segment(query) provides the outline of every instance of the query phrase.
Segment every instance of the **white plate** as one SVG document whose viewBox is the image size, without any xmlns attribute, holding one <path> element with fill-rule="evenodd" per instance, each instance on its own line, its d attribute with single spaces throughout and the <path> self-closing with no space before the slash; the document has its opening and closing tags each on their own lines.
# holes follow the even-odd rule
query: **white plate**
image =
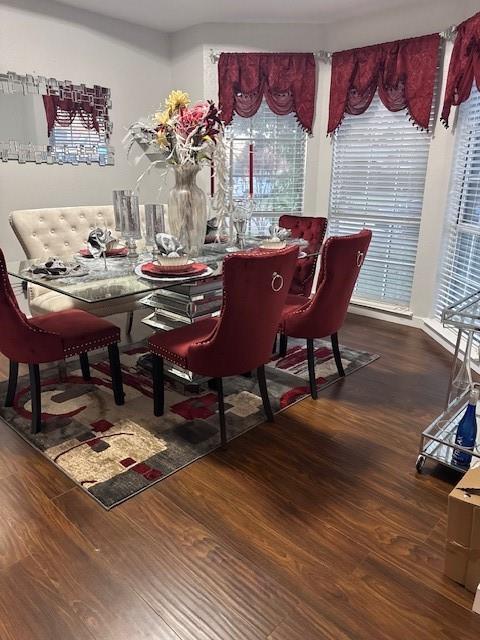
<svg viewBox="0 0 480 640">
<path fill-rule="evenodd" d="M 149 263 L 143 263 L 135 266 L 135 274 L 139 277 L 143 279 L 151 281 L 155 281 L 164 283 L 169 282 L 176 283 L 174 282 L 179 282 L 207 277 L 213 273 L 213 269 L 209 267 L 203 272 L 200 274 L 190 276 L 172 277 L 168 276 L 164 278 L 160 278 L 155 276 L 150 276 L 143 273 L 141 269 L 143 265 Z"/>
</svg>

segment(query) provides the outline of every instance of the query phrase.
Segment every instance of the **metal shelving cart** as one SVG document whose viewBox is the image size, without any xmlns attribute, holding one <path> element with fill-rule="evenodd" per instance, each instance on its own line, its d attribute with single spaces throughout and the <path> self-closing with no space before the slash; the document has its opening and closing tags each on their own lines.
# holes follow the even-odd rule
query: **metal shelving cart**
<svg viewBox="0 0 480 640">
<path fill-rule="evenodd" d="M 470 388 L 473 384 L 471 361 L 475 333 L 480 331 L 480 290 L 472 294 L 465 297 L 445 309 L 442 314 L 442 322 L 445 327 L 457 329 L 457 337 L 444 410 L 421 434 L 419 454 L 416 463 L 417 473 L 421 471 L 427 459 L 431 459 L 448 467 L 464 473 L 468 469 L 452 464 L 452 456 L 454 449 L 467 452 L 472 455 L 471 467 L 480 463 L 480 432 L 473 451 L 466 449 L 455 444 L 455 437 L 458 424 L 466 408 Z M 463 338 L 465 346 L 462 359 L 460 357 Z"/>
</svg>

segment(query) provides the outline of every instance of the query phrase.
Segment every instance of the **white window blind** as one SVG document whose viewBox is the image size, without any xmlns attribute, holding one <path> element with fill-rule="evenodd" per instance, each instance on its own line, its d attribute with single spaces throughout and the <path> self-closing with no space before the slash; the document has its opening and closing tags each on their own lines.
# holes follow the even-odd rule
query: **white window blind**
<svg viewBox="0 0 480 640">
<path fill-rule="evenodd" d="M 440 316 L 442 309 L 452 304 L 457 300 L 475 291 L 480 289 L 480 94 L 474 85 L 469 100 L 460 106 L 456 134 L 456 142 L 450 184 L 450 190 L 446 216 L 443 257 L 438 290 L 436 309 L 436 315 Z"/>
<path fill-rule="evenodd" d="M 347 115 L 334 137 L 329 223 L 329 235 L 339 235 L 355 233 L 365 227 L 373 231 L 372 241 L 354 293 L 353 298 L 409 308 L 417 250 L 430 139 L 430 134 L 411 125 L 405 111 L 389 112 L 376 95 L 364 114 L 355 116 Z"/>
<path fill-rule="evenodd" d="M 253 179 L 255 210 L 254 217 L 255 231 L 263 232 L 269 224 L 283 213 L 301 213 L 303 209 L 306 153 L 306 135 L 298 124 L 293 114 L 279 116 L 273 113 L 264 101 L 256 114 L 250 118 L 245 118 L 235 115 L 232 123 L 227 129 L 226 138 L 233 141 L 233 190 L 235 199 L 242 200 L 248 197 L 249 189 L 249 153 L 250 143 L 254 144 L 253 171 Z"/>
<path fill-rule="evenodd" d="M 50 145 L 55 147 L 56 155 L 65 162 L 86 162 L 88 157 L 88 162 L 98 162 L 101 164 L 105 164 L 108 157 L 108 152 L 106 140 L 105 123 L 103 118 L 98 118 L 99 131 L 85 127 L 80 117 L 76 115 L 73 121 L 69 126 L 65 127 L 55 124 L 50 136 Z M 68 114 L 64 113 L 65 118 L 68 118 Z"/>
</svg>

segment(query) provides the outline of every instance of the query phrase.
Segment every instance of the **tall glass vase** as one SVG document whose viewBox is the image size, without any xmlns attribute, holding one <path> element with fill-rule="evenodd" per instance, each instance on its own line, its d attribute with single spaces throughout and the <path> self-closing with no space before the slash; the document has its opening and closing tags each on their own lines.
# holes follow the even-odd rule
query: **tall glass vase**
<svg viewBox="0 0 480 640">
<path fill-rule="evenodd" d="M 171 235 L 176 236 L 188 254 L 193 257 L 199 256 L 205 240 L 207 220 L 207 203 L 205 194 L 196 183 L 196 177 L 200 169 L 199 165 L 188 164 L 174 166 L 175 185 L 170 192 L 168 206 L 168 217 Z"/>
</svg>

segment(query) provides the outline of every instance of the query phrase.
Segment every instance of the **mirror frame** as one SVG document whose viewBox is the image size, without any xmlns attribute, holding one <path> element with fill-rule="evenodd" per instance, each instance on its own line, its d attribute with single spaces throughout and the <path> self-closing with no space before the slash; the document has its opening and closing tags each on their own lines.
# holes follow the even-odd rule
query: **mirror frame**
<svg viewBox="0 0 480 640">
<path fill-rule="evenodd" d="M 5 74 L 0 73 L 0 94 L 47 95 L 57 96 L 61 99 L 69 99 L 75 101 L 87 101 L 94 107 L 97 116 L 103 118 L 105 125 L 105 145 L 108 153 L 99 155 L 95 148 L 77 144 L 76 153 L 72 154 L 70 149 L 68 161 L 64 159 L 64 152 L 51 145 L 35 145 L 31 143 L 21 143 L 14 140 L 0 141 L 0 161 L 5 162 L 13 160 L 23 164 L 29 162 L 53 164 L 71 164 L 75 165 L 86 164 L 98 164 L 102 166 L 114 164 L 114 149 L 109 143 L 113 126 L 109 116 L 109 110 L 111 106 L 111 94 L 110 89 L 96 85 L 88 88 L 85 84 L 75 85 L 70 81 L 59 81 L 53 78 L 29 75 L 18 75 L 12 71 Z"/>
</svg>

